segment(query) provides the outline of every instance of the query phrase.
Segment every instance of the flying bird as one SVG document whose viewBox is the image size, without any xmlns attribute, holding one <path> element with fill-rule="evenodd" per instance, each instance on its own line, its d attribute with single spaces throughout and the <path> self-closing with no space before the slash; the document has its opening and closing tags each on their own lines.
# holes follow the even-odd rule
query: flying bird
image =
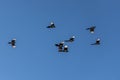
<svg viewBox="0 0 120 80">
<path fill-rule="evenodd" d="M 91 44 L 92 45 L 100 45 L 100 39 L 98 38 L 95 43 Z"/>
<path fill-rule="evenodd" d="M 14 48 L 16 48 L 16 39 L 13 39 L 9 42 L 7 43 L 9 44 Z"/>
<path fill-rule="evenodd" d="M 55 28 L 55 25 L 52 21 L 49 26 L 46 27 L 48 28 Z"/>
<path fill-rule="evenodd" d="M 94 33 L 94 31 L 96 27 L 97 26 L 93 26 L 89 28 L 87 28 L 85 29 L 90 31 L 90 33 Z"/>
<path fill-rule="evenodd" d="M 66 44 L 63 49 L 63 52 L 68 52 L 68 46 Z"/>
<path fill-rule="evenodd" d="M 61 52 L 63 51 L 64 42 L 60 42 L 60 43 L 54 45 L 58 47 L 58 51 Z"/>
<path fill-rule="evenodd" d="M 69 40 L 65 40 L 65 42 L 73 42 L 75 40 L 75 36 L 71 36 L 73 37 L 69 38 Z"/>
</svg>

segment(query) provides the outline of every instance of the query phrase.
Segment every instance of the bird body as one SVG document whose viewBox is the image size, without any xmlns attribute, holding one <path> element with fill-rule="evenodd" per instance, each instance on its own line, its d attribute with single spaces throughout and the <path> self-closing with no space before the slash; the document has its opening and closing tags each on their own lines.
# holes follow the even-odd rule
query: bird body
<svg viewBox="0 0 120 80">
<path fill-rule="evenodd" d="M 7 43 L 9 44 L 14 48 L 16 48 L 16 39 L 13 39 L 9 42 Z"/>
<path fill-rule="evenodd" d="M 52 21 L 51 23 L 48 27 L 47 25 L 47 28 L 55 28 L 55 25 Z"/>
<path fill-rule="evenodd" d="M 100 39 L 98 38 L 95 43 L 91 44 L 92 45 L 100 45 Z"/>
<path fill-rule="evenodd" d="M 65 42 L 73 42 L 75 40 L 75 36 L 71 36 L 73 37 L 69 38 L 69 40 L 65 40 Z"/>
<path fill-rule="evenodd" d="M 94 31 L 96 27 L 97 26 L 92 26 L 89 28 L 87 28 L 85 29 L 90 31 L 90 33 L 94 33 Z"/>
</svg>

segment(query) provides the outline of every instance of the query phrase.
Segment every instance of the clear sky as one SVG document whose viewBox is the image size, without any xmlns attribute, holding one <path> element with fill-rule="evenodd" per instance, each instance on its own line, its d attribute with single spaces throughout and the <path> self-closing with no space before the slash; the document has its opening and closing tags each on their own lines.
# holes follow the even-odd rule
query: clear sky
<svg viewBox="0 0 120 80">
<path fill-rule="evenodd" d="M 120 80 L 120 42 L 119 44 L 120 38 L 120 10 L 119 0 L 0 0 L 0 80 Z M 74 35 L 76 35 L 75 42 L 71 43 L 66 43 L 69 47 L 69 53 L 61 53 L 57 52 L 57 49 L 54 44 L 62 41 Z M 18 46 L 14 49 L 8 45 L 8 41 L 14 38 L 18 39 L 16 44 Z M 90 34 L 89 31 L 84 30 L 88 27 L 93 25 L 97 26 L 94 34 Z M 96 38 L 101 38 L 101 46 L 93 46 L 89 44 L 95 42 Z M 51 23 L 49 22 L 54 21 L 56 28 L 54 29 L 49 29 L 45 28 Z"/>
</svg>

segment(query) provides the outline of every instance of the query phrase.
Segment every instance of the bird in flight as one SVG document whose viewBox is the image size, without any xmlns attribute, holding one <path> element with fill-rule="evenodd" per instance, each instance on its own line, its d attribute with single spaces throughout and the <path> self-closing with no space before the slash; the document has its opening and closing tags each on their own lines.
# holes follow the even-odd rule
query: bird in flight
<svg viewBox="0 0 120 80">
<path fill-rule="evenodd" d="M 63 51 L 64 42 L 60 42 L 60 43 L 54 45 L 58 47 L 58 51 L 61 52 Z"/>
<path fill-rule="evenodd" d="M 75 36 L 73 36 L 67 40 L 64 41 L 66 42 L 73 42 L 75 40 Z"/>
<path fill-rule="evenodd" d="M 68 52 L 68 46 L 66 44 L 63 49 L 63 52 Z"/>
<path fill-rule="evenodd" d="M 7 43 L 9 44 L 14 48 L 16 48 L 16 39 L 13 39 L 9 42 Z"/>
<path fill-rule="evenodd" d="M 85 29 L 90 31 L 90 33 L 94 33 L 94 31 L 96 27 L 97 26 L 92 26 L 89 28 L 87 28 Z"/>
<path fill-rule="evenodd" d="M 52 21 L 49 26 L 46 27 L 48 28 L 55 28 L 55 25 Z"/>
<path fill-rule="evenodd" d="M 60 43 L 54 45 L 58 47 L 58 52 L 68 52 L 68 46 L 63 44 L 65 43 L 64 42 L 60 42 Z"/>
<path fill-rule="evenodd" d="M 98 38 L 95 43 L 91 44 L 92 45 L 100 45 L 100 38 Z"/>
</svg>

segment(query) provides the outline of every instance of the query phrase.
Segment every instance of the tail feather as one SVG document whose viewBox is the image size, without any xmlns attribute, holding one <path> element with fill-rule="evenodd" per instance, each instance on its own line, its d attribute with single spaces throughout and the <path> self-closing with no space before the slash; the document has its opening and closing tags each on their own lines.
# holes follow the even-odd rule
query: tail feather
<svg viewBox="0 0 120 80">
<path fill-rule="evenodd" d="M 91 28 L 86 28 L 86 30 L 89 30 Z"/>
<path fill-rule="evenodd" d="M 50 26 L 47 26 L 47 28 L 50 28 Z"/>
<path fill-rule="evenodd" d="M 8 44 L 11 44 L 11 42 L 8 42 Z"/>
<path fill-rule="evenodd" d="M 55 46 L 60 46 L 57 44 L 55 44 Z"/>
<path fill-rule="evenodd" d="M 96 45 L 96 43 L 92 43 L 94 44 L 90 44 L 92 45 Z"/>
<path fill-rule="evenodd" d="M 93 45 L 100 45 L 100 43 L 92 43 L 94 44 L 90 44 Z"/>
<path fill-rule="evenodd" d="M 70 42 L 70 40 L 65 40 L 65 42 Z"/>
</svg>

